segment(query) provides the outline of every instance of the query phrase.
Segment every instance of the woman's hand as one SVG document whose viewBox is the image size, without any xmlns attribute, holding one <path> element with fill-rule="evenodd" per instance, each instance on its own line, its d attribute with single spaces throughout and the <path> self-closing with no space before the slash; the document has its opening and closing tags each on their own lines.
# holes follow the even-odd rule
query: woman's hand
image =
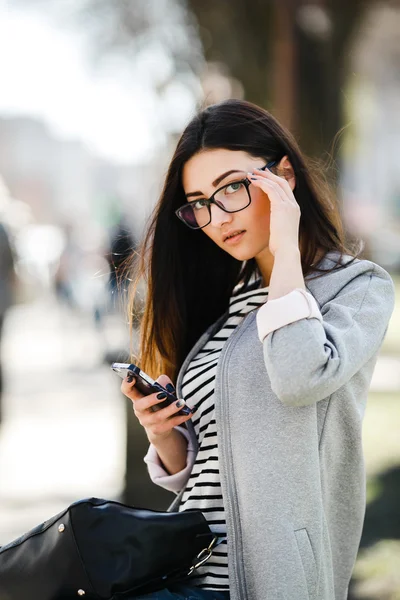
<svg viewBox="0 0 400 600">
<path fill-rule="evenodd" d="M 299 248 L 299 236 L 300 208 L 295 198 L 290 185 L 287 180 L 274 174 L 268 170 L 253 169 L 249 176 L 253 185 L 259 188 L 268 195 L 270 202 L 270 227 L 269 250 L 274 257 L 279 250 L 289 251 L 293 248 Z"/>
<path fill-rule="evenodd" d="M 121 387 L 122 393 L 128 397 L 132 402 L 134 412 L 140 423 L 144 428 L 151 443 L 159 439 L 164 439 L 168 437 L 176 426 L 186 422 L 192 417 L 192 414 L 183 416 L 177 414 L 185 404 L 184 400 L 179 400 L 165 408 L 160 409 L 154 412 L 150 409 L 165 400 L 162 398 L 157 398 L 157 393 L 151 394 L 147 396 L 143 396 L 135 387 L 135 378 L 127 376 L 122 382 Z M 171 386 L 170 391 L 174 391 L 171 381 L 166 375 L 161 375 L 156 381 L 164 387 Z"/>
</svg>

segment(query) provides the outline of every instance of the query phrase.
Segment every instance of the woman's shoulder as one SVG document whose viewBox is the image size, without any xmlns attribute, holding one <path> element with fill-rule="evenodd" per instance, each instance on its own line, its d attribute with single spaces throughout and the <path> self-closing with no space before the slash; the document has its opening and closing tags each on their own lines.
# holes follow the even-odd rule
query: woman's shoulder
<svg viewBox="0 0 400 600">
<path fill-rule="evenodd" d="M 338 294 L 342 290 L 347 286 L 356 287 L 361 286 L 365 288 L 370 287 L 381 291 L 382 295 L 382 301 L 386 297 L 391 300 L 394 295 L 394 286 L 393 281 L 390 275 L 384 268 L 370 260 L 355 257 L 334 251 L 325 254 L 317 265 L 318 270 L 309 274 L 305 279 L 306 285 L 309 290 L 318 300 L 322 304 Z"/>
<path fill-rule="evenodd" d="M 343 254 L 338 251 L 331 251 L 324 254 L 318 263 L 314 265 L 319 270 L 310 274 L 306 279 L 312 280 L 317 279 L 322 275 L 321 279 L 325 279 L 330 276 L 346 279 L 356 277 L 362 273 L 368 273 L 383 277 L 385 279 L 391 279 L 391 277 L 385 269 L 376 263 L 370 260 L 356 257 L 347 254 Z"/>
</svg>

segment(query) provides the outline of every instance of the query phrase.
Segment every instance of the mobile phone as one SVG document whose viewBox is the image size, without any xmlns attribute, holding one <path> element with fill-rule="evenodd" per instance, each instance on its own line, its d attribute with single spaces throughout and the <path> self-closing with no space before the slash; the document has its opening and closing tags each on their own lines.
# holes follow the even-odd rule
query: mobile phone
<svg viewBox="0 0 400 600">
<path fill-rule="evenodd" d="M 177 401 L 176 393 L 170 392 L 159 383 L 155 381 L 138 367 L 137 365 L 124 363 L 113 363 L 111 366 L 112 370 L 117 373 L 123 380 L 128 374 L 132 374 L 135 378 L 135 386 L 139 392 L 146 396 L 155 393 L 164 392 L 168 397 L 150 409 L 154 411 L 164 408 Z M 184 406 L 176 415 L 188 415 L 192 413 L 191 409 L 188 406 Z"/>
</svg>

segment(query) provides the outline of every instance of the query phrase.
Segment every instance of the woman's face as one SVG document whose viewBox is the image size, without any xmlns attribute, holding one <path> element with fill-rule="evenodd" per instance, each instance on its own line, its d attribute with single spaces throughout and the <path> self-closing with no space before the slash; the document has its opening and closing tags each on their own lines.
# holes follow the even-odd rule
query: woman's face
<svg viewBox="0 0 400 600">
<path fill-rule="evenodd" d="M 250 184 L 249 189 L 251 200 L 251 204 L 239 212 L 231 213 L 225 212 L 215 204 L 211 204 L 211 222 L 202 231 L 220 247 L 238 260 L 243 261 L 259 256 L 268 250 L 270 222 L 270 202 L 267 194 Z M 183 187 L 186 195 L 195 192 L 202 192 L 197 196 L 189 197 L 188 202 L 204 198 L 208 198 L 220 187 L 247 177 L 247 173 L 251 172 L 253 168 L 260 168 L 265 166 L 266 162 L 263 158 L 255 158 L 243 151 L 234 151 L 223 149 L 202 151 L 191 158 L 184 166 L 182 176 Z M 234 237 L 226 238 L 236 233 L 240 233 Z M 237 171 L 224 176 L 229 171 Z"/>
</svg>

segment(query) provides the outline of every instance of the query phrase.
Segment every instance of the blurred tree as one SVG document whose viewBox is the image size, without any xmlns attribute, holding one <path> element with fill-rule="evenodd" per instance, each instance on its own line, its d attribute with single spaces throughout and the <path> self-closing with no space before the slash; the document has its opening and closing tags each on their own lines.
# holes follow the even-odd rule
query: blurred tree
<svg viewBox="0 0 400 600">
<path fill-rule="evenodd" d="M 231 75 L 243 84 L 246 99 L 273 110 L 278 119 L 291 129 L 299 140 L 303 150 L 311 156 L 319 157 L 328 150 L 335 136 L 343 124 L 342 108 L 346 82 L 349 48 L 352 34 L 372 0 L 269 0 L 254 0 L 250 3 L 245 0 L 186 0 L 199 24 L 199 31 L 207 61 L 226 63 Z"/>
<path fill-rule="evenodd" d="M 80 29 L 88 42 L 87 46 L 97 67 L 117 57 L 124 61 L 132 77 L 142 76 L 143 86 L 151 86 L 162 96 L 167 86 L 178 78 L 190 87 L 194 85 L 195 80 L 194 73 L 200 70 L 204 62 L 202 49 L 195 25 L 184 0 L 147 0 L 143 3 L 132 0 L 119 0 L 115 2 L 108 0 L 60 0 L 56 3 L 51 0 L 13 0 L 14 6 L 23 6 L 25 10 L 36 10 L 44 11 L 65 28 L 69 26 L 75 30 Z"/>
<path fill-rule="evenodd" d="M 352 36 L 367 9 L 379 0 L 255 0 L 250 3 L 245 0 L 153 0 L 141 3 L 128 0 L 113 2 L 102 0 L 62 1 L 56 5 L 49 0 L 29 0 L 29 5 L 45 6 L 63 19 L 66 14 L 81 22 L 92 37 L 95 56 L 107 57 L 116 51 L 137 63 L 144 58 L 148 68 L 147 76 L 162 97 L 166 88 L 177 78 L 188 83 L 192 74 L 202 75 L 205 71 L 202 53 L 208 63 L 220 65 L 226 75 L 240 82 L 246 99 L 272 110 L 280 120 L 294 132 L 305 152 L 311 156 L 320 157 L 329 149 L 344 120 L 342 109 L 348 72 Z M 167 76 L 154 57 L 152 62 L 145 50 L 156 47 L 161 48 L 171 67 Z M 212 92 L 204 101 L 213 102 L 215 98 Z M 15 0 L 26 4 L 28 0 Z"/>
</svg>

